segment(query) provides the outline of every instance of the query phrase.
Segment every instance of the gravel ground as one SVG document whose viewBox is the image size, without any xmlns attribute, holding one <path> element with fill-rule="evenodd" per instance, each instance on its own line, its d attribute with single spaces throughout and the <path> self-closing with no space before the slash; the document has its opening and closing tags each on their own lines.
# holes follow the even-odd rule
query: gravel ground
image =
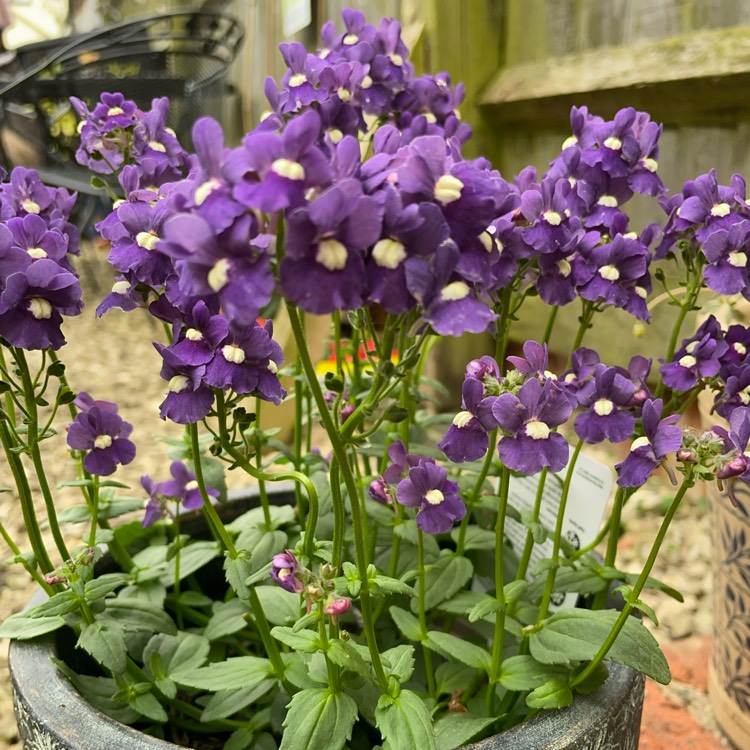
<svg viewBox="0 0 750 750">
<path fill-rule="evenodd" d="M 139 310 L 126 315 L 114 310 L 98 321 L 94 317 L 96 302 L 109 286 L 109 273 L 101 256 L 87 262 L 84 280 L 87 287 L 96 279 L 101 279 L 100 289 L 87 297 L 91 302 L 82 316 L 66 321 L 65 330 L 69 343 L 61 352 L 72 389 L 89 391 L 97 398 L 118 401 L 122 416 L 134 425 L 139 454 L 133 464 L 120 470 L 116 478 L 137 488 L 141 474 L 151 473 L 162 479 L 166 472 L 166 446 L 155 441 L 157 435 L 181 436 L 180 428 L 158 420 L 158 405 L 163 398 L 164 384 L 158 376 L 160 358 L 151 345 L 151 337 L 158 338 L 161 331 Z M 660 642 L 711 632 L 710 517 L 709 504 L 701 488 L 696 488 L 686 499 L 674 524 L 662 557 L 653 574 L 684 592 L 686 602 L 682 605 L 657 592 L 646 597 L 661 619 L 661 626 L 655 632 Z M 670 484 L 665 483 L 635 496 L 625 511 L 620 563 L 624 569 L 637 569 L 648 554 L 651 542 L 670 497 Z M 21 608 L 33 590 L 23 571 L 0 563 L 0 620 Z M 7 670 L 7 642 L 0 641 L 0 750 L 20 750 L 10 700 Z M 51 484 L 73 477 L 64 441 L 53 441 L 55 445 L 49 463 Z M 16 500 L 11 493 L 0 494 L 0 521 L 18 539 L 23 529 Z M 3 460 L 0 464 L 0 485 L 11 483 Z M 61 506 L 74 501 L 71 491 L 60 493 Z"/>
</svg>

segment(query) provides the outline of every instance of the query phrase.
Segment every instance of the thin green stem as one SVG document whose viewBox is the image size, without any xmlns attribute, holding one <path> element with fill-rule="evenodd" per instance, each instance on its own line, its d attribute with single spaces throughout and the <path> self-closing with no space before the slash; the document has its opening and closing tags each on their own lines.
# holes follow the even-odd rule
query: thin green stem
<svg viewBox="0 0 750 750">
<path fill-rule="evenodd" d="M 525 580 L 534 546 L 534 536 L 530 527 L 527 531 L 524 545 L 516 575 L 516 580 Z M 538 523 L 540 515 L 547 475 L 548 475 L 548 467 L 544 467 L 540 473 L 534 505 L 532 512 L 532 523 Z"/>
<path fill-rule="evenodd" d="M 562 534 L 562 527 L 564 519 L 567 501 L 576 463 L 584 441 L 579 439 L 569 462 L 557 513 L 557 521 L 553 538 L 552 565 L 548 571 L 545 588 L 539 610 L 538 623 L 546 618 L 551 598 L 554 592 L 554 585 L 559 563 L 560 546 Z"/>
<path fill-rule="evenodd" d="M 428 632 L 426 618 L 426 579 L 427 573 L 425 565 L 424 543 L 422 530 L 418 528 L 417 533 L 418 569 L 418 613 L 421 635 L 423 636 L 422 647 L 428 691 L 429 695 L 433 698 L 437 697 L 435 679 L 432 660 L 432 652 L 424 642 Z"/>
<path fill-rule="evenodd" d="M 542 339 L 542 344 L 549 344 L 551 336 L 559 309 L 558 305 L 552 305 L 548 317 Z"/>
<path fill-rule="evenodd" d="M 0 535 L 13 553 L 16 561 L 20 563 L 33 580 L 50 596 L 54 593 L 53 587 L 48 584 L 40 574 L 29 562 L 23 555 L 20 549 L 15 543 L 8 533 L 2 523 L 0 523 Z"/>
<path fill-rule="evenodd" d="M 91 501 L 89 508 L 91 515 L 91 521 L 88 540 L 88 545 L 91 549 L 95 546 L 96 533 L 98 525 L 99 501 L 99 476 L 93 477 L 90 495 Z"/>
<path fill-rule="evenodd" d="M 495 685 L 499 678 L 502 663 L 505 627 L 506 605 L 504 587 L 505 583 L 504 560 L 505 521 L 506 517 L 510 478 L 510 470 L 503 465 L 501 476 L 500 493 L 500 502 L 496 519 L 494 560 L 495 594 L 497 605 L 493 637 L 491 662 L 486 700 L 487 715 L 492 715 L 494 706 L 495 692 Z"/>
<path fill-rule="evenodd" d="M 468 501 L 468 508 L 471 509 L 477 502 L 481 493 L 482 488 L 491 468 L 495 455 L 495 450 L 497 438 L 497 430 L 492 430 L 489 437 L 488 449 L 481 469 L 473 488 L 472 493 Z M 459 532 L 457 542 L 456 555 L 462 555 L 464 550 L 465 538 L 469 523 L 471 514 L 467 512 L 462 521 L 459 527 Z"/>
<path fill-rule="evenodd" d="M 255 448 L 256 466 L 258 474 L 258 479 L 259 497 L 264 517 L 266 528 L 270 530 L 271 526 L 271 517 L 269 500 L 264 478 L 262 476 L 263 472 L 262 461 L 262 441 L 260 421 L 261 419 L 261 399 L 256 397 L 255 401 L 256 405 L 255 440 Z"/>
<path fill-rule="evenodd" d="M 362 615 L 367 643 L 374 671 L 381 689 L 385 694 L 388 690 L 388 680 L 383 667 L 374 627 L 372 604 L 367 567 L 367 552 L 362 531 L 363 521 L 359 504 L 356 500 L 358 489 L 347 459 L 346 446 L 327 407 L 304 337 L 297 308 L 287 300 L 287 308 L 292 329 L 308 383 L 317 406 L 322 421 L 332 445 L 333 451 L 337 458 L 347 491 L 350 497 L 357 567 L 361 583 L 360 596 L 360 610 Z M 353 418 L 353 413 L 347 422 Z"/>
<path fill-rule="evenodd" d="M 694 485 L 693 470 L 690 468 L 665 515 L 645 564 L 633 588 L 626 597 L 626 603 L 607 637 L 598 652 L 585 668 L 569 682 L 571 688 L 579 684 L 589 677 L 606 656 L 629 617 L 639 596 L 646 584 L 672 520 L 687 490 Z"/>
</svg>

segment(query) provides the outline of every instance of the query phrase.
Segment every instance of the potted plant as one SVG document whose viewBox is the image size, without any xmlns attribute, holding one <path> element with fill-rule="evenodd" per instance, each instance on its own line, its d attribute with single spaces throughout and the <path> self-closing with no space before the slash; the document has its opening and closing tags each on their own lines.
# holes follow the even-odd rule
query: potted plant
<svg viewBox="0 0 750 750">
<path fill-rule="evenodd" d="M 164 326 L 161 417 L 186 426 L 168 475 L 144 477 L 139 501 L 117 495 L 116 467 L 136 459 L 130 426 L 115 404 L 74 390 L 58 357 L 63 317 L 81 311 L 81 291 L 69 257 L 78 247 L 69 194 L 43 186 L 33 171 L 17 168 L 0 187 L 0 327 L 4 400 L 0 437 L 29 533 L 22 544 L 0 529 L 14 556 L 49 597 L 3 623 L 0 635 L 19 640 L 13 651 L 51 669 L 40 635 L 58 634 L 57 668 L 75 687 L 74 698 L 61 698 L 50 672 L 36 673 L 28 689 L 15 671 L 20 725 L 31 747 L 92 747 L 104 717 L 62 723 L 72 706 L 89 704 L 144 733 L 102 742 L 109 746 L 171 746 L 243 748 L 455 748 L 476 740 L 479 748 L 545 745 L 517 737 L 610 706 L 608 747 L 636 747 L 643 673 L 668 683 L 670 669 L 636 611 L 657 622 L 645 597 L 650 587 L 680 595 L 649 574 L 680 501 L 698 479 L 747 480 L 750 421 L 742 377 L 750 330 L 709 320 L 694 333 L 682 329 L 702 290 L 734 295 L 747 289 L 748 206 L 741 178 L 723 188 L 712 171 L 669 198 L 657 172 L 659 125 L 630 108 L 609 121 L 574 108 L 573 134 L 543 176 L 529 168 L 508 182 L 485 160 L 464 160 L 460 149 L 472 131 L 458 116 L 463 91 L 443 74 L 416 77 L 394 19 L 372 27 L 358 11 L 344 11 L 344 29 L 326 23 L 316 55 L 293 43 L 280 47 L 289 68 L 281 82 L 265 84 L 271 112 L 236 148 L 226 148 L 219 124 L 205 117 L 193 127 L 194 155 L 187 155 L 166 125 L 168 101 L 160 99 L 145 113 L 115 92 L 91 108 L 75 100 L 81 123 L 80 162 L 117 179 L 113 210 L 98 226 L 119 276 L 97 312 L 144 307 Z M 582 341 L 600 312 L 623 308 L 642 325 L 659 302 L 674 306 L 674 324 L 662 362 L 605 363 Z M 617 568 L 621 508 L 662 466 L 678 486 L 640 571 Z M 440 384 L 426 374 L 427 355 L 439 338 L 491 332 L 495 349 L 467 363 L 460 404 L 444 416 L 434 407 Z M 44 471 L 44 451 L 57 410 L 69 410 L 67 436 L 84 502 L 60 515 Z M 732 429 L 692 432 L 677 425 L 681 413 L 708 387 Z M 540 297 L 550 313 L 542 335 L 509 355 L 513 319 L 531 297 Z M 229 520 L 222 470 L 243 471 L 257 483 L 257 505 Z M 332 358 L 327 369 L 315 367 L 304 314 L 331 315 Z M 634 231 L 622 206 L 635 192 L 659 200 L 665 223 Z M 586 456 L 587 444 L 624 443 L 610 513 L 600 526 L 613 474 Z M 580 329 L 573 343 L 554 338 L 555 314 L 566 304 L 581 305 Z M 292 398 L 295 432 L 288 445 L 276 439 L 271 408 Z M 289 363 L 273 336 L 272 318 L 285 313 L 297 351 Z M 29 473 L 38 485 L 53 543 L 45 546 Z M 60 529 L 63 522 L 83 523 L 82 543 L 72 547 Z M 289 503 L 274 504 L 273 485 L 292 481 Z M 146 501 L 140 521 L 110 523 Z M 202 515 L 202 531 L 193 527 L 184 510 Z M 677 268 L 675 285 L 658 266 Z M 600 735 L 572 746 L 601 746 Z M 549 350 L 568 358 L 553 366 Z"/>
</svg>

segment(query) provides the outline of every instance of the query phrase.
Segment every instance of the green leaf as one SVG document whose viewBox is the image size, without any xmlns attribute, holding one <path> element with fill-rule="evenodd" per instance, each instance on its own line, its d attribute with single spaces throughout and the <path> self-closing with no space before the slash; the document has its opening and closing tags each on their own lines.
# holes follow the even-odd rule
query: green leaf
<svg viewBox="0 0 750 750">
<path fill-rule="evenodd" d="M 473 606 L 468 615 L 469 622 L 473 623 L 479 620 L 494 614 L 503 606 L 495 597 L 485 596 L 477 604 Z"/>
<path fill-rule="evenodd" d="M 473 565 L 467 558 L 444 551 L 439 559 L 431 565 L 425 580 L 425 606 L 427 610 L 434 608 L 441 602 L 449 598 L 466 585 L 473 573 Z M 411 604 L 412 611 L 416 612 L 418 605 L 417 599 L 412 599 Z"/>
<path fill-rule="evenodd" d="M 133 695 L 128 702 L 131 707 L 147 718 L 160 723 L 164 723 L 168 721 L 168 716 L 156 697 L 150 692 Z"/>
<path fill-rule="evenodd" d="M 88 653 L 99 663 L 115 674 L 124 672 L 127 665 L 127 650 L 122 629 L 114 623 L 109 623 L 99 619 L 92 623 L 85 625 L 80 634 L 77 645 Z"/>
<path fill-rule="evenodd" d="M 529 707 L 539 709 L 547 709 L 560 708 L 568 706 L 572 703 L 573 697 L 572 689 L 568 687 L 567 680 L 563 678 L 553 678 L 532 691 L 526 698 L 526 702 Z"/>
<path fill-rule="evenodd" d="M 265 679 L 253 687 L 237 690 L 221 690 L 211 697 L 205 707 L 201 716 L 201 722 L 207 722 L 228 717 L 233 715 L 263 696 L 277 683 L 274 679 Z"/>
<path fill-rule="evenodd" d="M 332 693 L 327 689 L 304 689 L 292 697 L 283 725 L 285 729 L 279 750 L 340 750 L 351 737 L 351 730 L 358 716 L 357 704 L 352 698 L 344 693 Z"/>
<path fill-rule="evenodd" d="M 85 585 L 84 594 L 87 601 L 94 601 L 104 597 L 126 583 L 129 577 L 126 573 L 110 573 L 101 575 L 89 581 Z"/>
<path fill-rule="evenodd" d="M 302 630 L 296 633 L 291 627 L 284 627 L 276 626 L 271 631 L 272 636 L 296 651 L 306 653 L 314 653 L 322 648 L 318 634 L 310 630 Z"/>
<path fill-rule="evenodd" d="M 530 636 L 530 652 L 538 661 L 549 664 L 568 664 L 572 661 L 584 661 L 591 660 L 604 642 L 619 616 L 619 612 L 612 610 L 592 611 L 574 608 L 559 611 L 547 620 L 542 628 Z M 605 658 L 629 666 L 651 677 L 662 684 L 668 684 L 671 678 L 668 664 L 653 636 L 637 618 L 628 617 L 622 630 Z"/>
<path fill-rule="evenodd" d="M 471 688 L 472 684 L 477 680 L 479 673 L 474 669 L 466 666 L 460 663 L 449 662 L 445 662 L 436 669 L 435 673 L 438 695 L 452 695 L 456 690 L 465 691 Z"/>
<path fill-rule="evenodd" d="M 50 598 L 36 606 L 30 608 L 23 613 L 24 617 L 32 618 L 62 616 L 74 611 L 79 608 L 80 600 L 73 590 L 67 590 L 56 593 Z"/>
<path fill-rule="evenodd" d="M 102 519 L 113 519 L 134 511 L 142 510 L 144 500 L 141 498 L 117 497 L 106 503 L 103 503 L 100 507 L 98 516 Z"/>
<path fill-rule="evenodd" d="M 589 676 L 585 678 L 582 682 L 575 685 L 574 690 L 579 693 L 588 694 L 592 693 L 599 689 L 605 682 L 609 674 L 609 670 L 606 663 L 600 663 Z M 568 679 L 569 684 L 588 664 L 581 664 L 573 671 Z"/>
<path fill-rule="evenodd" d="M 247 601 L 251 595 L 248 587 L 246 581 L 252 572 L 250 559 L 241 553 L 236 557 L 227 556 L 224 561 L 225 578 L 233 590 L 241 600 Z"/>
<path fill-rule="evenodd" d="M 376 724 L 383 737 L 388 743 L 390 747 L 399 750 L 409 748 L 424 750 L 437 750 L 436 738 L 430 713 L 422 699 L 415 693 L 409 690 L 402 690 L 396 698 L 385 695 L 381 696 L 376 711 Z"/>
<path fill-rule="evenodd" d="M 491 656 L 486 650 L 452 634 L 435 631 L 429 631 L 424 643 L 430 648 L 453 660 L 459 661 L 474 668 L 489 672 L 491 661 Z"/>
<path fill-rule="evenodd" d="M 529 655 L 517 655 L 503 659 L 499 680 L 500 684 L 509 691 L 526 691 L 535 689 L 553 678 L 566 679 L 570 671 L 568 667 L 560 665 L 543 664 Z"/>
<path fill-rule="evenodd" d="M 396 606 L 391 606 L 389 610 L 391 617 L 401 633 L 408 639 L 414 641 L 422 641 L 425 637 L 422 632 L 418 619 L 408 612 Z"/>
<path fill-rule="evenodd" d="M 481 528 L 475 525 L 471 525 L 467 527 L 464 543 L 464 549 L 469 550 L 475 549 L 482 550 L 494 550 L 495 544 L 495 532 Z M 451 533 L 452 540 L 457 541 L 460 534 L 460 530 L 457 526 Z"/>
<path fill-rule="evenodd" d="M 178 684 L 209 691 L 235 690 L 253 688 L 272 675 L 272 670 L 269 660 L 264 658 L 248 656 L 231 657 L 221 662 L 216 662 L 204 667 L 177 671 L 170 676 Z"/>
<path fill-rule="evenodd" d="M 107 608 L 98 616 L 101 621 L 114 621 L 119 626 L 128 631 L 143 631 L 175 634 L 177 629 L 173 620 L 161 607 L 143 599 L 127 598 L 121 596 L 115 599 L 107 600 Z"/>
<path fill-rule="evenodd" d="M 395 535 L 416 547 L 418 546 L 417 535 L 418 537 L 418 528 L 414 519 L 406 519 L 394 525 L 393 530 Z M 431 535 L 423 534 L 423 541 L 425 548 L 425 555 L 427 559 L 433 558 L 437 558 L 439 554 L 439 547 L 437 541 Z"/>
<path fill-rule="evenodd" d="M 462 747 L 495 721 L 495 717 L 479 717 L 466 713 L 448 713 L 435 723 L 435 733 L 437 750 L 451 750 Z"/>
<path fill-rule="evenodd" d="M 202 593 L 188 590 L 181 592 L 177 598 L 177 602 L 186 606 L 197 608 L 203 608 L 210 607 L 213 602 L 211 598 Z"/>
<path fill-rule="evenodd" d="M 197 634 L 180 631 L 175 635 L 157 634 L 150 638 L 143 651 L 143 663 L 151 668 L 152 674 L 156 677 L 171 677 L 173 673 L 202 667 L 208 659 L 210 644 L 207 638 Z M 161 667 L 159 676 L 151 665 L 156 654 L 159 656 Z"/>
<path fill-rule="evenodd" d="M 91 520 L 91 514 L 87 506 L 78 504 L 80 505 L 74 505 L 64 509 L 58 514 L 58 521 L 61 523 L 82 523 Z"/>
<path fill-rule="evenodd" d="M 414 670 L 414 647 L 410 645 L 401 645 L 389 649 L 381 654 L 384 668 L 387 674 L 396 676 L 402 684 L 408 681 Z"/>
<path fill-rule="evenodd" d="M 604 579 L 600 573 L 587 567 L 576 569 L 566 568 L 559 571 L 555 578 L 555 591 L 564 592 L 577 592 L 583 594 L 592 594 L 604 590 L 608 585 L 608 581 Z M 530 598 L 534 600 L 541 596 L 545 583 L 545 579 L 539 579 L 529 589 Z"/>
<path fill-rule="evenodd" d="M 374 681 L 374 674 L 372 668 L 363 657 L 351 641 L 343 641 L 339 639 L 329 640 L 329 647 L 327 653 L 328 658 L 335 664 L 351 671 L 370 681 Z"/>
<path fill-rule="evenodd" d="M 36 617 L 27 617 L 22 612 L 11 616 L 4 621 L 0 626 L 0 638 L 9 638 L 21 640 L 25 640 L 34 638 L 56 630 L 65 625 L 65 621 L 62 616 Z"/>
<path fill-rule="evenodd" d="M 414 598 L 417 595 L 415 590 L 412 587 L 400 580 L 383 575 L 377 575 L 370 581 L 374 584 L 373 595 L 376 595 L 382 592 L 386 594 L 404 594 Z"/>
<path fill-rule="evenodd" d="M 296 622 L 300 615 L 300 595 L 285 590 L 275 585 L 256 587 L 256 592 L 269 622 L 275 625 L 285 625 Z"/>
<path fill-rule="evenodd" d="M 219 557 L 219 548 L 216 542 L 210 541 L 197 541 L 192 543 L 180 550 L 180 563 L 179 572 L 180 580 L 183 580 L 194 573 L 215 558 Z M 161 582 L 168 586 L 174 583 L 174 566 L 170 564 L 168 569 L 160 578 Z"/>
<path fill-rule="evenodd" d="M 214 641 L 242 630 L 247 624 L 245 617 L 247 606 L 242 600 L 235 598 L 227 602 L 214 602 L 213 613 L 202 634 L 210 641 Z"/>
</svg>

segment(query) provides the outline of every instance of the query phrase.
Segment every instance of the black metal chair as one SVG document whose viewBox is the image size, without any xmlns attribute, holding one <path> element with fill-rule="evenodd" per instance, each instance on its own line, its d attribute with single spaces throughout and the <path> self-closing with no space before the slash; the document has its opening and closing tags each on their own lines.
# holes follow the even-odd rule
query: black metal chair
<svg viewBox="0 0 750 750">
<path fill-rule="evenodd" d="M 170 97 L 170 125 L 188 147 L 191 126 L 200 115 L 209 114 L 220 119 L 223 101 L 227 94 L 227 72 L 243 41 L 244 31 L 238 20 L 224 13 L 202 10 L 176 10 L 114 24 L 89 33 L 31 44 L 18 49 L 13 60 L 0 71 L 0 111 L 0 160 L 7 168 L 14 165 L 3 147 L 2 131 L 12 130 L 39 154 L 39 173 L 45 182 L 86 193 L 94 193 L 89 184 L 89 173 L 77 167 L 74 156 L 78 140 L 76 131 L 77 119 L 68 99 L 73 95 L 93 106 L 103 91 L 119 91 L 145 109 L 149 109 L 153 98 L 163 96 Z"/>
</svg>

